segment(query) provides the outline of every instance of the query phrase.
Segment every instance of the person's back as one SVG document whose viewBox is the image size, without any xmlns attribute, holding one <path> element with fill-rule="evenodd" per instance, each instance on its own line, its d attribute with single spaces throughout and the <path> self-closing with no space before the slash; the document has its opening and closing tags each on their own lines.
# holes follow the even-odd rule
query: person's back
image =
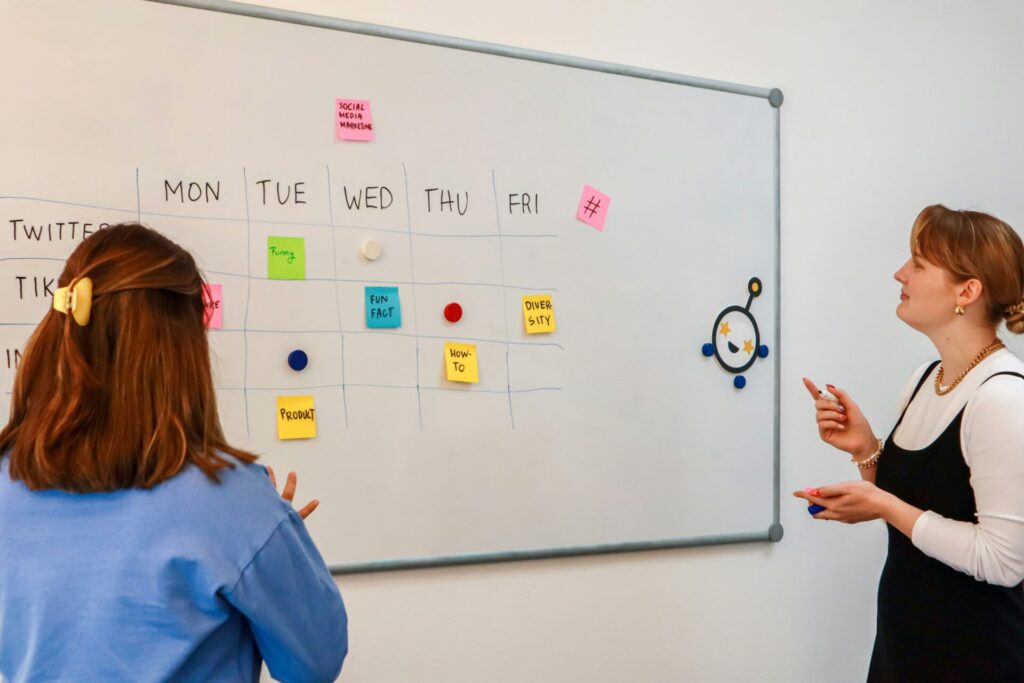
<svg viewBox="0 0 1024 683">
<path fill-rule="evenodd" d="M 0 679 L 9 683 L 36 682 L 257 681 L 263 659 L 276 680 L 287 681 L 334 681 L 347 653 L 347 616 L 337 587 L 301 520 L 315 504 L 297 514 L 252 455 L 228 445 L 221 431 L 209 366 L 201 277 L 190 254 L 142 225 L 110 227 L 84 241 L 69 258 L 53 304 L 27 345 L 12 393 L 10 421 L 0 431 Z"/>
<path fill-rule="evenodd" d="M 0 462 L 0 594 L 0 669 L 9 681 L 258 681 L 262 654 L 279 680 L 334 681 L 347 650 L 346 617 L 339 595 L 294 509 L 277 495 L 262 466 L 241 464 L 221 474 L 221 484 L 213 484 L 194 466 L 151 489 L 127 489 L 110 493 L 30 492 L 22 482 L 11 481 L 4 461 Z"/>
</svg>

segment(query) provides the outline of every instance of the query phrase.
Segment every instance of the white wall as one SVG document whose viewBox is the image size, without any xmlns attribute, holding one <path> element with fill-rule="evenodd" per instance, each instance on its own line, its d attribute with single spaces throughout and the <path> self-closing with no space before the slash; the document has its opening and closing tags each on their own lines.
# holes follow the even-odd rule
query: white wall
<svg viewBox="0 0 1024 683">
<path fill-rule="evenodd" d="M 884 0 L 839 3 L 799 0 L 712 2 L 640 0 L 609 2 L 526 0 L 486 5 L 479 0 L 336 2 L 328 0 L 264 0 L 278 7 L 783 89 L 783 198 L 782 491 L 856 477 L 845 458 L 818 443 L 801 374 L 846 387 L 858 398 L 879 433 L 890 428 L 898 391 L 913 367 L 934 355 L 926 339 L 901 325 L 893 314 L 899 291 L 890 276 L 906 256 L 909 225 L 919 209 L 932 201 L 989 211 L 1024 229 L 1024 96 L 1018 86 L 1024 58 L 1024 6 L 1011 0 L 989 2 Z M 338 578 L 351 615 L 351 653 L 343 679 L 350 682 L 725 681 L 863 681 L 873 635 L 875 586 L 884 554 L 884 530 L 880 522 L 850 527 L 810 520 L 798 501 L 784 496 L 782 519 L 787 534 L 781 543 Z M 721 505 L 743 505 L 722 490 Z"/>
</svg>

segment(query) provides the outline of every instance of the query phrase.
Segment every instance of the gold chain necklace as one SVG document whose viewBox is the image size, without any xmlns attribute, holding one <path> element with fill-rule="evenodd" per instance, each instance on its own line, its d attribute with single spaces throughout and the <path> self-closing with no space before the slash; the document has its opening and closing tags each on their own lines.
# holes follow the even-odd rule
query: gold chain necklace
<svg viewBox="0 0 1024 683">
<path fill-rule="evenodd" d="M 941 388 L 944 370 L 941 364 L 935 378 L 935 391 L 937 395 L 943 396 L 951 392 L 965 377 L 972 369 L 988 356 L 999 349 L 1004 347 L 1004 343 L 999 339 L 995 339 L 997 340 L 981 351 L 950 385 L 944 389 Z"/>
</svg>

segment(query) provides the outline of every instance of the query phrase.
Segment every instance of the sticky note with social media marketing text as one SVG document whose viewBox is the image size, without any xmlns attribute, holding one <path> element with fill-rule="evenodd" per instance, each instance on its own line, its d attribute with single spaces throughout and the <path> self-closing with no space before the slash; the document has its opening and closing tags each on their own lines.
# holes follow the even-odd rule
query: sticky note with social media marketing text
<svg viewBox="0 0 1024 683">
<path fill-rule="evenodd" d="M 306 276 L 305 269 L 305 249 L 304 238 L 294 237 L 269 236 L 267 246 L 268 279 L 304 280 Z"/>
<path fill-rule="evenodd" d="M 603 231 L 608 210 L 610 206 L 610 197 L 590 186 L 585 185 L 578 204 L 576 217 L 580 220 L 599 231 Z"/>
<path fill-rule="evenodd" d="M 204 317 L 204 321 L 209 329 L 222 329 L 223 325 L 223 286 L 220 284 L 204 284 L 203 289 Z"/>
<path fill-rule="evenodd" d="M 544 295 L 523 295 L 522 300 L 523 316 L 526 334 L 547 333 L 556 331 L 556 323 L 551 294 Z"/>
<path fill-rule="evenodd" d="M 401 308 L 398 287 L 375 287 L 365 287 L 365 306 L 366 324 L 368 328 L 401 328 Z"/>
<path fill-rule="evenodd" d="M 295 439 L 307 439 L 316 437 L 316 413 L 313 396 L 306 395 L 302 396 L 277 396 L 277 424 L 278 438 L 282 440 Z"/>
<path fill-rule="evenodd" d="M 466 344 L 450 342 L 446 342 L 444 346 L 444 357 L 446 372 L 446 376 L 449 381 L 471 383 L 477 383 L 479 379 L 477 355 L 477 348 L 475 344 Z"/>
<path fill-rule="evenodd" d="M 374 140 L 374 127 L 370 101 L 364 100 L 337 98 L 335 106 L 335 121 L 336 139 L 341 140 L 370 142 Z"/>
</svg>

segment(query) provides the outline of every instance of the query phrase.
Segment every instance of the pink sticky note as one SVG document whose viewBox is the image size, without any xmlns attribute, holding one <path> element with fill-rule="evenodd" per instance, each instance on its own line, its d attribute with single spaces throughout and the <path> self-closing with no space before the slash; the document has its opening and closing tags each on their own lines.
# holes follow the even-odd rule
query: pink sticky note
<svg viewBox="0 0 1024 683">
<path fill-rule="evenodd" d="M 374 130 L 370 104 L 369 100 L 344 99 L 338 98 L 336 102 L 335 122 L 336 126 L 336 138 L 340 140 L 361 141 L 374 141 Z"/>
<path fill-rule="evenodd" d="M 605 220 L 610 203 L 610 197 L 585 184 L 579 203 L 576 217 L 599 231 L 603 231 Z"/>
<path fill-rule="evenodd" d="M 223 323 L 222 319 L 223 315 L 223 296 L 221 284 L 209 284 L 204 286 L 203 297 L 204 301 L 205 319 L 207 327 L 211 329 L 222 329 Z"/>
</svg>

